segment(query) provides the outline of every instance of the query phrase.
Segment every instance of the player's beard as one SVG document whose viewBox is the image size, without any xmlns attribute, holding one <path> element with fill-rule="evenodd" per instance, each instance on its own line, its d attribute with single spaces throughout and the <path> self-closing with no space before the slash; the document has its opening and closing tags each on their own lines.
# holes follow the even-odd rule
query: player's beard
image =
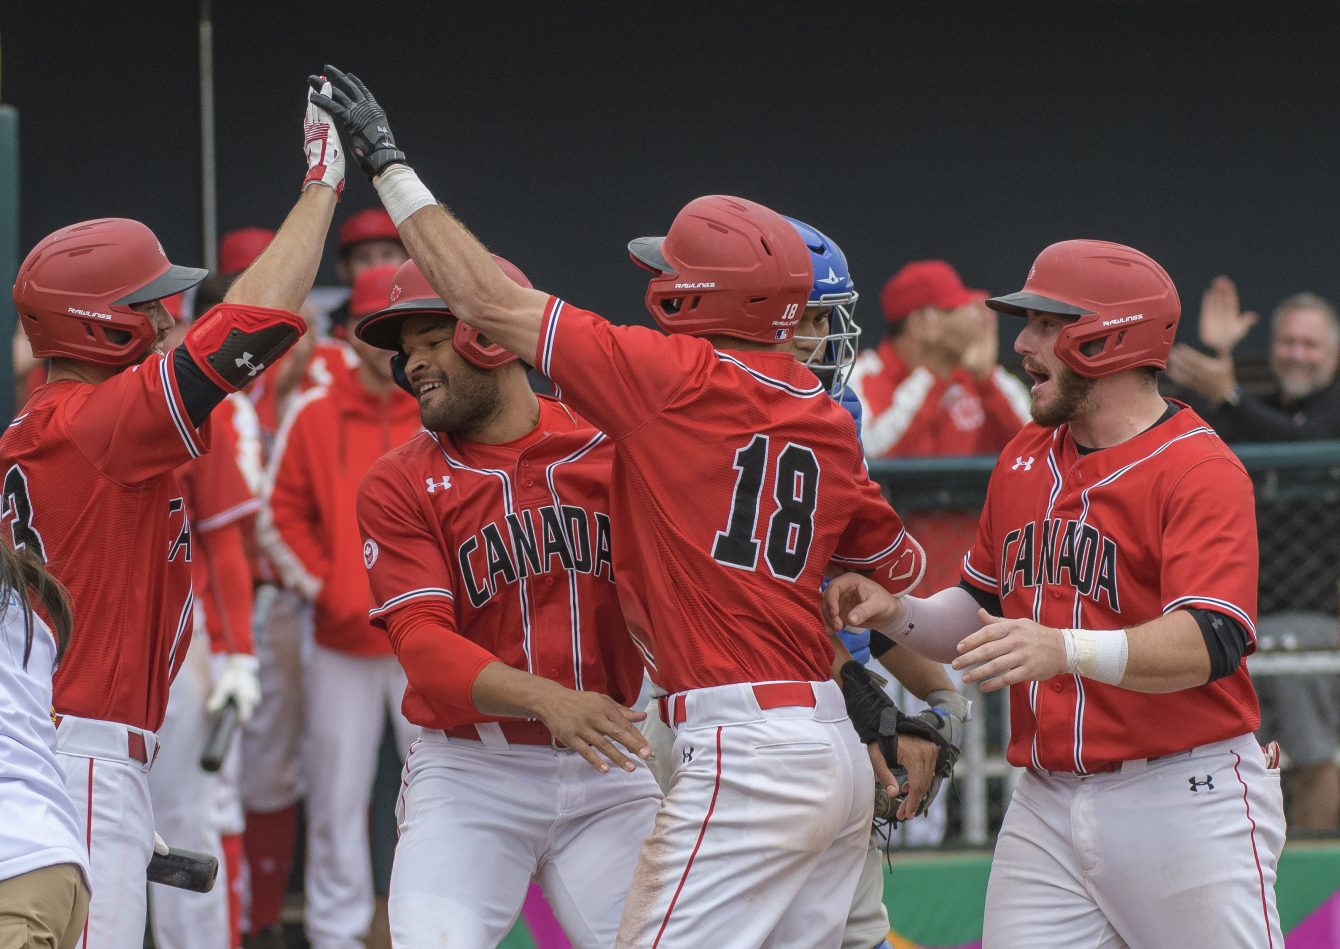
<svg viewBox="0 0 1340 949">
<path fill-rule="evenodd" d="M 426 404 L 421 404 L 421 420 L 426 430 L 467 436 L 480 429 L 500 412 L 502 400 L 497 380 L 492 373 L 472 373 L 465 370 L 455 374 L 446 384 L 444 396 L 432 399 Z"/>
<path fill-rule="evenodd" d="M 1055 396 L 1049 404 L 1040 406 L 1036 397 L 1032 398 L 1031 413 L 1034 421 L 1045 427 L 1054 427 L 1071 421 L 1078 415 L 1083 414 L 1093 406 L 1092 392 L 1096 380 L 1080 376 L 1068 367 L 1061 365 L 1051 374 L 1051 381 L 1055 389 Z"/>
</svg>

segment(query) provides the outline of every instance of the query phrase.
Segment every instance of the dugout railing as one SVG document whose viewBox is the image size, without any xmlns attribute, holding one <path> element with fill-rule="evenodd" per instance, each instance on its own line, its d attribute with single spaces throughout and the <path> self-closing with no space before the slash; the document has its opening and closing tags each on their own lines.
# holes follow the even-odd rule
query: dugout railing
<svg viewBox="0 0 1340 949">
<path fill-rule="evenodd" d="M 1340 592 L 1340 441 L 1232 445 L 1254 482 L 1260 550 L 1260 650 L 1248 660 L 1249 670 L 1265 694 L 1267 677 L 1335 676 L 1340 684 L 1340 624 L 1336 614 Z M 961 542 L 963 523 L 979 513 L 995 457 L 904 458 L 869 462 L 870 473 L 935 558 L 962 557 L 963 547 L 952 554 L 937 536 L 922 537 L 921 530 L 938 531 L 941 525 L 959 523 L 958 529 L 946 531 Z M 1008 716 L 1006 698 L 998 693 L 984 695 L 969 686 L 975 709 L 950 795 L 947 842 L 971 846 L 987 845 L 994 837 L 1017 774 L 1003 758 Z M 1270 737 L 1279 738 L 1288 757 L 1287 723 L 1280 723 Z M 1316 619 L 1296 628 L 1287 620 L 1301 613 Z"/>
</svg>

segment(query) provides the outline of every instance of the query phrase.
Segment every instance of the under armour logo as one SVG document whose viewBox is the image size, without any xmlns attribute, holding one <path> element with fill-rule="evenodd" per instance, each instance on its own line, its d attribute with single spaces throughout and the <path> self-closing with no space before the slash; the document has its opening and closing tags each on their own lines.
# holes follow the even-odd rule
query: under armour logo
<svg viewBox="0 0 1340 949">
<path fill-rule="evenodd" d="M 244 352 L 241 357 L 234 360 L 235 364 L 238 368 L 246 367 L 248 370 L 248 376 L 253 377 L 265 369 L 264 365 L 256 365 L 250 361 L 252 356 L 249 352 Z"/>
<path fill-rule="evenodd" d="M 1192 792 L 1198 792 L 1200 787 L 1204 787 L 1210 791 L 1214 790 L 1213 779 L 1212 775 L 1207 774 L 1205 780 L 1198 780 L 1193 776 L 1188 779 Z"/>
<path fill-rule="evenodd" d="M 445 491 L 451 488 L 451 482 L 449 476 L 443 475 L 440 481 L 435 481 L 430 477 L 425 479 L 427 492 L 431 494 L 435 493 L 439 488 Z"/>
<path fill-rule="evenodd" d="M 694 749 L 691 747 L 686 747 L 682 753 L 682 763 L 688 763 L 691 761 Z"/>
<path fill-rule="evenodd" d="M 1030 471 L 1033 465 L 1035 460 L 1034 456 L 1029 456 L 1026 460 L 1021 456 L 1017 456 L 1016 460 L 1012 466 L 1011 470 L 1020 470 L 1021 468 L 1025 471 Z"/>
</svg>

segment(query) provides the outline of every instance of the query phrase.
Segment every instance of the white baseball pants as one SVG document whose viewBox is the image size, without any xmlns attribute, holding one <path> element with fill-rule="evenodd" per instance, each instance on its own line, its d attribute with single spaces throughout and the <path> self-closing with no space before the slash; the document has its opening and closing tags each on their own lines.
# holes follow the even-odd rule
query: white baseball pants
<svg viewBox="0 0 1340 949">
<path fill-rule="evenodd" d="M 815 704 L 762 708 L 754 686 L 748 683 L 693 690 L 670 697 L 686 709 L 671 751 L 676 770 L 651 836 L 644 844 L 615 945 L 635 949 L 654 947 L 759 946 L 816 949 L 839 946 L 868 845 L 875 783 L 867 752 L 848 721 L 840 689 L 834 682 L 809 683 Z"/>
<path fill-rule="evenodd" d="M 1276 869 L 1285 834 L 1279 771 L 1266 769 L 1260 748 L 1251 734 L 1150 761 L 1126 762 L 1121 771 L 1081 777 L 1068 773 L 1027 771 L 1014 791 L 994 853 L 987 889 L 983 949 L 1013 949 L 1020 946 L 1149 947 L 1198 946 L 1284 949 L 1275 896 Z"/>
<path fill-rule="evenodd" d="M 400 712 L 407 678 L 394 656 L 361 657 L 340 652 L 315 644 L 306 671 L 307 728 L 304 743 L 307 796 L 307 855 L 305 875 L 305 930 L 313 949 L 362 949 L 374 908 L 368 814 L 385 716 L 389 710 L 402 756 L 406 754 L 418 730 Z"/>
<path fill-rule="evenodd" d="M 220 859 L 220 873 L 214 889 L 205 894 L 157 884 L 150 886 L 152 926 L 156 945 L 176 949 L 229 949 L 228 893 L 215 806 L 218 775 L 204 772 L 199 763 L 211 722 L 204 709 L 212 687 L 208 638 L 198 625 L 183 665 L 171 687 L 165 721 L 158 734 L 162 749 L 148 780 L 157 831 L 170 846 L 213 854 Z"/>
<path fill-rule="evenodd" d="M 117 723 L 66 716 L 57 727 L 57 760 L 80 821 L 86 829 L 92 891 L 86 928 L 79 949 L 116 949 L 142 945 L 146 914 L 146 869 L 153 852 L 154 819 L 147 778 L 157 750 L 156 734 Z"/>
<path fill-rule="evenodd" d="M 662 794 L 645 766 L 631 773 L 615 768 L 601 775 L 577 754 L 547 745 L 510 744 L 495 731 L 487 744 L 425 731 L 407 759 L 398 810 L 399 838 L 393 868 L 389 906 L 392 940 L 397 949 L 446 946 L 495 947 L 506 935 L 519 915 L 531 879 L 537 880 L 571 943 L 583 949 L 612 945 L 640 846 L 651 829 Z"/>
</svg>

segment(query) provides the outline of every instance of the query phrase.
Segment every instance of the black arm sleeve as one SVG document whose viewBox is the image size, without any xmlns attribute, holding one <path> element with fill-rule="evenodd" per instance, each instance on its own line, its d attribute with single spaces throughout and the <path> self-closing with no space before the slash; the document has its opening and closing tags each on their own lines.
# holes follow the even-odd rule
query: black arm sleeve
<svg viewBox="0 0 1340 949">
<path fill-rule="evenodd" d="M 1236 619 L 1217 612 L 1200 609 L 1188 610 L 1199 626 L 1209 654 L 1211 667 L 1209 682 L 1224 678 L 1237 669 L 1251 640 L 1247 631 Z"/>
<path fill-rule="evenodd" d="M 959 587 L 967 591 L 979 605 L 994 616 L 1000 616 L 1002 608 L 1000 600 L 997 595 L 986 593 L 964 581 L 960 581 Z M 877 659 L 897 644 L 878 630 L 871 629 L 870 649 L 872 657 Z"/>
<path fill-rule="evenodd" d="M 179 393 L 193 424 L 197 427 L 202 425 L 214 408 L 221 403 L 228 393 L 214 384 L 192 359 L 185 346 L 178 346 L 172 351 L 169 368 L 174 374 Z"/>
</svg>

